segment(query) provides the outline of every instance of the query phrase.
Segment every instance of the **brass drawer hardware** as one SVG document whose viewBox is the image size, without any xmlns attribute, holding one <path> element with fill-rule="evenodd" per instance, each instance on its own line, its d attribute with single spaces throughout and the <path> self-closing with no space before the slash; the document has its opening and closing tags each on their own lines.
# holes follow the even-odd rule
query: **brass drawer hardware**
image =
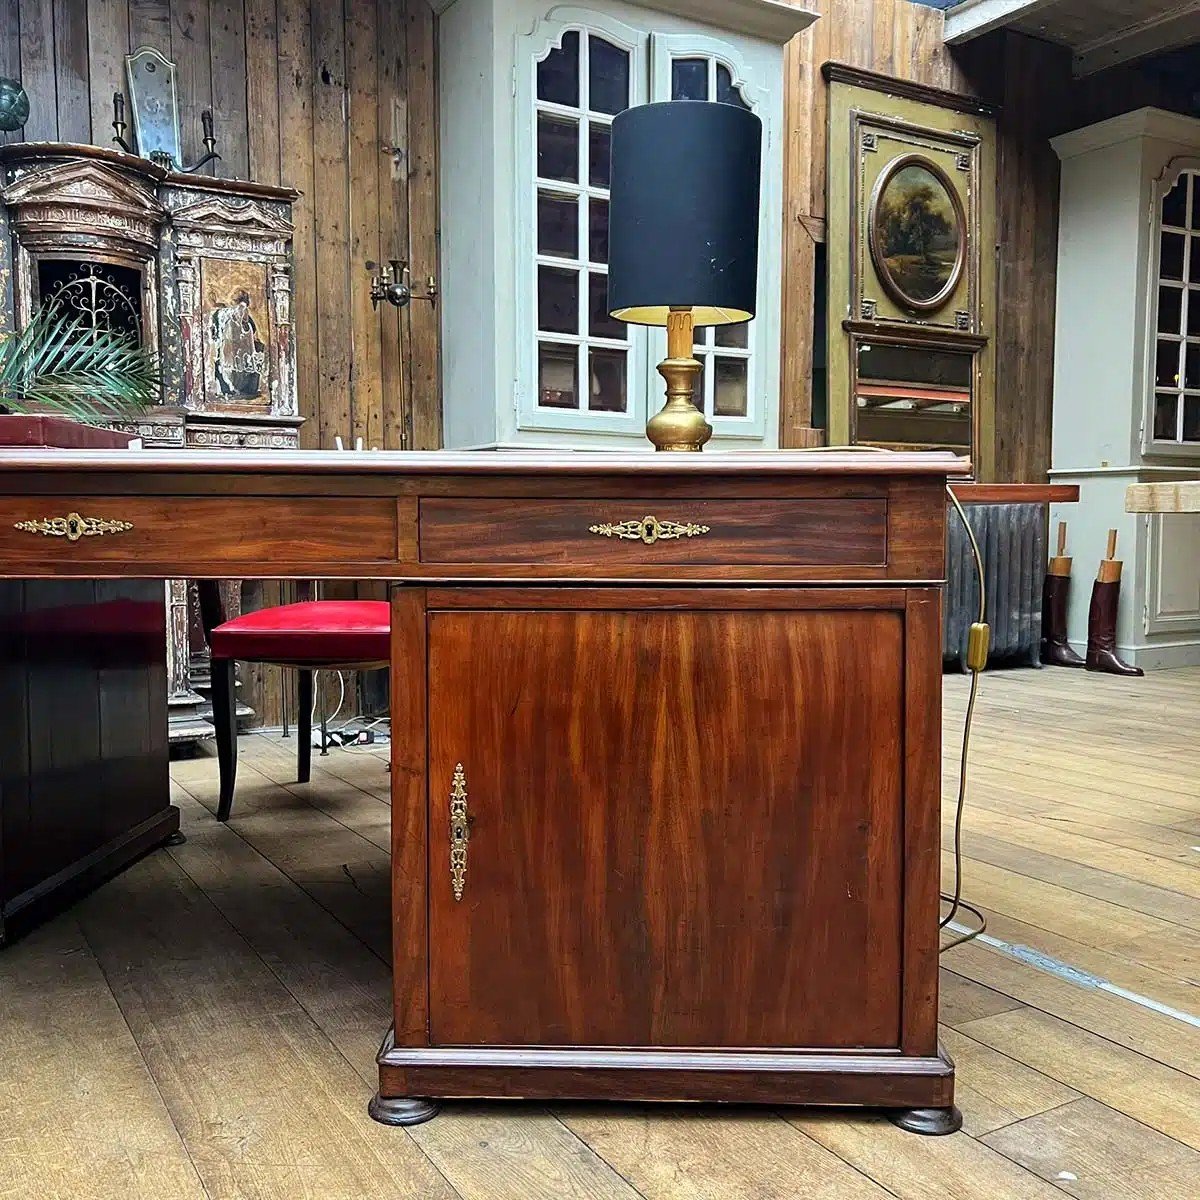
<svg viewBox="0 0 1200 1200">
<path fill-rule="evenodd" d="M 120 520 L 83 516 L 75 511 L 64 517 L 53 517 L 17 522 L 13 527 L 21 531 L 53 537 L 64 537 L 73 544 L 82 538 L 122 533 L 133 529 L 133 523 Z"/>
<path fill-rule="evenodd" d="M 456 901 L 461 901 L 465 887 L 469 833 L 466 785 L 464 767 L 460 763 L 455 766 L 450 797 L 450 862 L 453 893 Z"/>
<path fill-rule="evenodd" d="M 624 540 L 639 540 L 648 545 L 654 545 L 657 541 L 702 536 L 710 532 L 710 526 L 693 523 L 679 523 L 668 520 L 659 520 L 650 514 L 640 520 L 631 520 L 619 523 L 602 523 L 590 526 L 589 532 L 596 535 Z"/>
</svg>

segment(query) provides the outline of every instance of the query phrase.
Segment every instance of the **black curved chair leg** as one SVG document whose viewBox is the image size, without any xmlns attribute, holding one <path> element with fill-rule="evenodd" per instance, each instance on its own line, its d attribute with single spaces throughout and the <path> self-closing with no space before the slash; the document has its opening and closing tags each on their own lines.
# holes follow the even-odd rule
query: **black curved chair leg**
<svg viewBox="0 0 1200 1200">
<path fill-rule="evenodd" d="M 235 662 L 231 659 L 212 659 L 211 664 L 211 688 L 213 715 L 218 753 L 220 783 L 217 819 L 222 822 L 227 821 L 230 815 L 236 776 L 237 760 L 236 694 Z"/>
<path fill-rule="evenodd" d="M 299 670 L 298 675 L 297 749 L 298 755 L 298 783 L 309 783 L 311 774 L 313 691 L 313 670 Z"/>
</svg>

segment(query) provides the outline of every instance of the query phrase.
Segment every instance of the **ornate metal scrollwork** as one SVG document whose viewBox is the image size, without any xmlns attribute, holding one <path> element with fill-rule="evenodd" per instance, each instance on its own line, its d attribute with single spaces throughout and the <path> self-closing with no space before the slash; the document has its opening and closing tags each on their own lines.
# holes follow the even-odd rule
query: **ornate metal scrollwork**
<svg viewBox="0 0 1200 1200">
<path fill-rule="evenodd" d="M 460 762 L 455 768 L 450 795 L 450 861 L 452 888 L 455 901 L 461 901 L 465 888 L 469 834 L 466 782 L 463 766 Z"/>
<path fill-rule="evenodd" d="M 50 517 L 17 522 L 13 528 L 22 531 L 52 537 L 64 537 L 73 544 L 83 538 L 123 533 L 133 529 L 133 523 L 113 519 L 83 516 L 75 511 L 63 517 Z"/>
<path fill-rule="evenodd" d="M 589 527 L 589 532 L 595 535 L 623 540 L 639 540 L 648 545 L 653 545 L 658 541 L 703 536 L 711 531 L 709 526 L 695 523 L 680 523 L 668 520 L 660 520 L 650 514 L 640 520 L 630 520 L 618 523 L 599 523 Z"/>
</svg>

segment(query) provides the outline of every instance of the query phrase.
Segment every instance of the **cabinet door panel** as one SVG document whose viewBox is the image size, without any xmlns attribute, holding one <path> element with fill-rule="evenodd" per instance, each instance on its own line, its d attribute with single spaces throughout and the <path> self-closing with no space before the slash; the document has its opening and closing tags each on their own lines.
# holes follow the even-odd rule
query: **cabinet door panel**
<svg viewBox="0 0 1200 1200">
<path fill-rule="evenodd" d="M 889 1047 L 899 1042 L 903 617 L 895 611 L 692 612 L 472 612 L 430 614 L 430 1024 L 434 1044 Z M 450 873 L 449 810 L 452 777 L 463 764 L 470 828 L 463 899 L 455 901 Z"/>
</svg>

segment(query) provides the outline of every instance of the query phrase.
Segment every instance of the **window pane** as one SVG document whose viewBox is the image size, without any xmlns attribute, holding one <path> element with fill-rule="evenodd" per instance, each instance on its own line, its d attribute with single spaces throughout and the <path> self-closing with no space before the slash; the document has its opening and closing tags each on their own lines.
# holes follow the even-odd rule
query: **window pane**
<svg viewBox="0 0 1200 1200">
<path fill-rule="evenodd" d="M 1159 294 L 1158 322 L 1157 327 L 1159 332 L 1177 335 L 1182 332 L 1182 300 L 1183 292 L 1182 288 L 1160 287 Z"/>
<path fill-rule="evenodd" d="M 1172 226 L 1185 227 L 1186 221 L 1187 194 L 1189 181 L 1189 177 L 1186 173 L 1181 175 L 1175 186 L 1164 196 L 1162 204 L 1162 224 Z"/>
<path fill-rule="evenodd" d="M 601 349 L 591 349 L 590 357 L 589 408 L 594 411 L 617 412 L 627 412 L 626 377 L 627 352 L 621 350 Z"/>
<path fill-rule="evenodd" d="M 1188 389 L 1200 389 L 1200 345 L 1188 344 L 1185 353 L 1185 382 L 1184 386 Z"/>
<path fill-rule="evenodd" d="M 577 271 L 545 266 L 538 266 L 538 327 L 541 331 L 574 334 L 578 333 L 579 314 L 578 305 L 579 277 Z"/>
<path fill-rule="evenodd" d="M 592 34 L 589 41 L 589 106 L 591 110 L 615 115 L 629 106 L 630 54 Z"/>
<path fill-rule="evenodd" d="M 1195 442 L 1200 441 L 1200 398 L 1194 397 L 1184 397 L 1183 429 L 1182 436 L 1184 442 Z"/>
<path fill-rule="evenodd" d="M 1187 332 L 1188 336 L 1200 337 L 1200 289 L 1187 289 L 1187 313 L 1186 320 Z"/>
<path fill-rule="evenodd" d="M 1188 172 L 1185 178 L 1190 180 L 1191 197 L 1192 201 L 1190 227 L 1196 230 L 1200 225 L 1200 176 L 1193 172 Z M 1183 192 L 1183 182 L 1179 186 L 1179 190 Z"/>
<path fill-rule="evenodd" d="M 537 168 L 539 177 L 574 183 L 579 182 L 579 123 L 573 120 L 539 112 L 537 119 Z"/>
<path fill-rule="evenodd" d="M 578 353 L 576 347 L 539 343 L 539 406 L 563 409 L 578 409 Z"/>
<path fill-rule="evenodd" d="M 707 413 L 705 402 L 705 375 L 708 369 L 709 355 L 694 350 L 694 357 L 701 363 L 701 371 L 696 375 L 693 390 L 693 404 L 702 412 Z M 665 401 L 665 392 L 663 398 Z"/>
<path fill-rule="evenodd" d="M 1182 280 L 1183 276 L 1184 244 L 1184 235 L 1171 233 L 1162 233 L 1161 238 L 1160 277 L 1165 279 Z"/>
<path fill-rule="evenodd" d="M 718 347 L 738 348 L 747 349 L 749 345 L 749 322 L 738 323 L 740 324 L 715 326 L 715 340 Z"/>
<path fill-rule="evenodd" d="M 1162 440 L 1175 441 L 1177 430 L 1177 396 L 1170 394 L 1157 393 L 1155 399 L 1154 428 L 1153 435 L 1155 440 Z"/>
<path fill-rule="evenodd" d="M 610 187 L 611 173 L 611 130 L 609 126 L 592 122 L 589 131 L 589 182 L 592 187 L 606 188 Z"/>
<path fill-rule="evenodd" d="M 589 278 L 589 328 L 590 336 L 626 340 L 627 330 L 625 323 L 610 316 L 608 310 L 608 275 L 592 272 Z"/>
<path fill-rule="evenodd" d="M 589 254 L 591 262 L 607 264 L 609 257 L 609 201 L 592 198 L 589 202 L 590 221 L 589 236 Z"/>
<path fill-rule="evenodd" d="M 578 200 L 574 197 L 562 197 L 539 191 L 538 196 L 538 254 L 576 259 L 578 255 Z"/>
<path fill-rule="evenodd" d="M 674 59 L 672 65 L 672 99 L 705 101 L 709 100 L 708 79 L 708 60 L 702 58 Z"/>
<path fill-rule="evenodd" d="M 715 361 L 714 398 L 714 416 L 724 416 L 743 417 L 747 415 L 748 395 L 748 362 L 743 359 L 726 359 L 718 356 Z"/>
<path fill-rule="evenodd" d="M 1160 340 L 1157 345 L 1155 375 L 1156 386 L 1163 388 L 1176 388 L 1180 386 L 1179 375 L 1179 358 L 1180 344 L 1176 342 L 1168 342 Z"/>
<path fill-rule="evenodd" d="M 730 70 L 725 66 L 718 63 L 716 67 L 716 100 L 721 103 L 731 104 L 746 109 L 750 108 L 740 90 L 734 86 Z"/>
<path fill-rule="evenodd" d="M 569 31 L 563 36 L 561 48 L 555 48 L 537 66 L 537 93 L 538 99 L 575 108 L 579 108 L 579 66 L 580 36 L 578 31 Z"/>
</svg>

